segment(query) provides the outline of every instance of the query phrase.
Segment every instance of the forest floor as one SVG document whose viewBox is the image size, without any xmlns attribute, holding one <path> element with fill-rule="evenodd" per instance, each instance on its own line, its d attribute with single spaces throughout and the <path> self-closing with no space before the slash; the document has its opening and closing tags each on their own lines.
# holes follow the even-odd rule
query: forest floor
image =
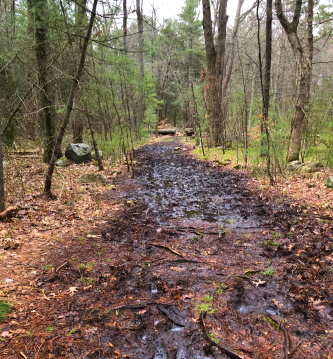
<svg viewBox="0 0 333 359">
<path fill-rule="evenodd" d="M 40 195 L 46 166 L 24 155 L 13 159 L 7 173 L 14 192 L 9 200 L 21 208 L 13 219 L 0 222 L 0 240 L 10 248 L 1 249 L 0 286 L 0 299 L 12 303 L 12 310 L 0 325 L 0 358 L 68 358 L 206 359 L 211 358 L 278 359 L 333 359 L 333 257 L 332 253 L 333 191 L 325 187 L 323 178 L 307 178 L 295 176 L 280 180 L 275 186 L 269 186 L 262 180 L 252 180 L 245 171 L 217 167 L 215 163 L 196 159 L 188 146 L 176 138 L 163 138 L 143 147 L 135 152 L 136 161 L 133 177 L 122 167 L 109 167 L 104 171 L 108 183 L 83 184 L 77 181 L 81 174 L 98 171 L 94 165 L 74 165 L 56 170 L 54 184 L 57 199 L 48 202 Z"/>
</svg>

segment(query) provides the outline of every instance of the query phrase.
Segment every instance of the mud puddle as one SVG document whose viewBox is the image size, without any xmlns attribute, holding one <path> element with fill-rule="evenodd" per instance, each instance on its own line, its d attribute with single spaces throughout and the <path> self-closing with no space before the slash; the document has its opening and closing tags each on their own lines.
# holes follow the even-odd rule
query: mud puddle
<svg viewBox="0 0 333 359">
<path fill-rule="evenodd" d="M 134 194 L 130 194 L 129 198 L 139 201 L 147 206 L 146 214 L 155 218 L 159 224 L 164 225 L 170 220 L 181 219 L 183 224 L 187 218 L 189 223 L 195 221 L 199 226 L 201 221 L 205 225 L 209 222 L 221 227 L 236 228 L 256 228 L 263 225 L 262 210 L 256 202 L 249 202 L 248 198 L 249 192 L 246 187 L 249 179 L 234 171 L 218 171 L 209 164 L 186 155 L 187 149 L 179 143 L 170 141 L 160 145 L 146 146 L 135 153 L 139 163 L 134 171 L 134 175 L 140 189 Z M 180 149 L 176 151 L 178 144 Z M 245 201 L 247 205 L 243 206 Z"/>
</svg>

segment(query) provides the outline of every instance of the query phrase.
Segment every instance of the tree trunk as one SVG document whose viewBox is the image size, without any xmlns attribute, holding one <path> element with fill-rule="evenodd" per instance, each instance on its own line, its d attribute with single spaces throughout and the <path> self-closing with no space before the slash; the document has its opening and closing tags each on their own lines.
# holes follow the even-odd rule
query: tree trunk
<svg viewBox="0 0 333 359">
<path fill-rule="evenodd" d="M 75 29 L 78 36 L 78 42 L 75 44 L 74 53 L 76 52 L 79 53 L 81 48 L 82 48 L 82 44 L 84 40 L 84 35 L 88 22 L 87 18 L 86 13 L 87 0 L 77 0 L 75 3 Z M 74 113 L 72 119 L 71 127 L 72 129 L 73 138 L 72 143 L 84 143 L 83 137 L 85 125 L 85 122 L 81 115 L 82 114 Z M 73 72 L 75 68 L 74 66 Z"/>
<path fill-rule="evenodd" d="M 34 23 L 36 47 L 35 49 L 38 67 L 39 84 L 40 92 L 40 106 L 42 109 L 44 119 L 45 131 L 45 139 L 43 159 L 46 164 L 50 162 L 55 143 L 55 124 L 56 116 L 52 92 L 52 88 L 50 80 L 50 71 L 47 69 L 50 61 L 49 57 L 50 49 L 48 38 L 48 11 L 47 0 L 29 0 L 28 5 L 30 8 L 30 12 L 34 14 L 35 20 L 35 25 Z M 58 158 L 61 154 L 57 153 Z"/>
<path fill-rule="evenodd" d="M 127 0 L 123 0 L 123 48 L 126 52 L 127 50 L 127 31 L 128 33 L 127 24 L 128 20 L 127 5 Z"/>
<path fill-rule="evenodd" d="M 227 27 L 228 17 L 226 13 L 228 0 L 218 0 L 218 8 L 215 8 L 218 14 L 217 19 L 217 37 L 216 44 L 214 43 L 213 26 L 211 15 L 210 0 L 202 0 L 203 10 L 203 24 L 206 54 L 206 64 L 207 68 L 205 94 L 205 99 L 207 111 L 207 116 L 209 120 L 209 136 L 211 140 L 211 144 L 214 146 L 222 145 L 225 149 L 226 139 L 226 124 L 228 108 L 227 97 L 226 95 L 230 80 L 234 62 L 236 39 L 240 22 L 245 18 L 249 11 L 242 15 L 240 10 L 245 0 L 238 0 L 238 4 L 231 41 L 228 62 L 226 55 Z"/>
<path fill-rule="evenodd" d="M 4 180 L 3 161 L 3 155 L 2 136 L 2 130 L 0 133 L 0 212 L 4 211 L 5 207 L 5 199 L 4 184 Z"/>
<path fill-rule="evenodd" d="M 222 72 L 222 66 L 225 47 L 225 36 L 224 36 L 226 29 L 222 26 L 226 25 L 226 12 L 225 14 L 227 0 L 220 0 L 218 29 L 219 29 L 217 46 L 215 46 L 213 32 L 213 26 L 211 14 L 210 0 L 202 0 L 203 10 L 203 25 L 206 54 L 206 61 L 207 71 L 205 79 L 206 80 L 205 91 L 205 98 L 207 115 L 209 123 L 209 136 L 212 146 L 216 146 L 221 145 L 221 133 L 224 134 L 224 122 L 222 122 L 221 109 L 220 105 L 221 101 L 220 81 Z"/>
<path fill-rule="evenodd" d="M 79 63 L 76 74 L 73 80 L 68 98 L 66 109 L 66 113 L 58 136 L 56 142 L 54 150 L 46 175 L 44 186 L 44 194 L 49 198 L 53 198 L 51 191 L 53 174 L 57 158 L 56 153 L 60 150 L 62 142 L 64 136 L 70 120 L 71 113 L 73 109 L 74 100 L 76 91 L 81 77 L 84 69 L 87 49 L 91 35 L 94 22 L 96 15 L 96 9 L 98 0 L 94 0 L 89 23 L 86 35 L 84 40 Z"/>
<path fill-rule="evenodd" d="M 258 37 L 259 59 L 259 66 L 262 97 L 262 113 L 260 126 L 261 132 L 261 156 L 266 159 L 267 174 L 269 177 L 272 185 L 274 181 L 271 171 L 270 143 L 269 120 L 270 87 L 271 81 L 272 46 L 272 23 L 273 19 L 272 14 L 272 0 L 267 0 L 266 5 L 266 31 L 265 54 L 265 66 L 263 70 L 261 47 L 260 36 L 260 26 L 259 7 L 260 3 L 259 0 L 257 2 Z"/>
<path fill-rule="evenodd" d="M 101 157 L 99 151 L 98 147 L 97 142 L 95 139 L 95 134 L 92 123 L 92 116 L 86 112 L 87 116 L 87 119 L 90 132 L 92 138 L 93 146 L 95 153 L 96 158 L 98 163 L 99 169 L 99 171 L 103 171 L 104 169 Z"/>
<path fill-rule="evenodd" d="M 144 115 L 144 86 L 143 88 L 144 82 L 144 67 L 143 50 L 144 46 L 143 27 L 143 16 L 141 7 L 140 0 L 136 0 L 136 8 L 138 28 L 139 44 L 139 51 L 138 55 L 139 63 L 139 85 L 138 100 L 138 104 L 136 120 L 136 126 L 140 126 L 142 122 Z"/>
<path fill-rule="evenodd" d="M 291 135 L 287 158 L 287 162 L 298 160 L 300 156 L 307 112 L 310 98 L 310 94 L 312 73 L 313 47 L 313 16 L 314 0 L 307 0 L 307 35 L 306 46 L 303 46 L 297 31 L 301 15 L 302 4 L 302 0 L 296 0 L 295 4 L 295 8 L 292 21 L 288 20 L 283 11 L 283 8 L 281 0 L 276 0 L 275 5 L 277 16 L 288 37 L 288 40 L 292 48 L 296 62 L 297 72 L 296 94 L 295 109 L 291 124 Z"/>
</svg>

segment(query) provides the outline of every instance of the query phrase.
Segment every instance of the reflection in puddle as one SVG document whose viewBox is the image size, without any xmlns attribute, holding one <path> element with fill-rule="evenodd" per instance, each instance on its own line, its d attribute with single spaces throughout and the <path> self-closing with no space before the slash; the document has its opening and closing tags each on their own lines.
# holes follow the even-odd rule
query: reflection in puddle
<svg viewBox="0 0 333 359">
<path fill-rule="evenodd" d="M 131 198 L 147 204 L 149 215 L 154 215 L 155 219 L 161 223 L 165 223 L 165 219 L 175 219 L 184 218 L 213 223 L 229 228 L 250 228 L 259 226 L 261 220 L 252 214 L 247 217 L 244 213 L 243 199 L 241 189 L 244 178 L 237 173 L 217 170 L 210 168 L 208 164 L 173 152 L 174 145 L 169 143 L 147 146 L 138 151 L 139 164 L 134 172 L 135 178 L 141 190 L 131 195 Z M 140 151 L 144 151 L 142 161 L 140 161 Z"/>
</svg>

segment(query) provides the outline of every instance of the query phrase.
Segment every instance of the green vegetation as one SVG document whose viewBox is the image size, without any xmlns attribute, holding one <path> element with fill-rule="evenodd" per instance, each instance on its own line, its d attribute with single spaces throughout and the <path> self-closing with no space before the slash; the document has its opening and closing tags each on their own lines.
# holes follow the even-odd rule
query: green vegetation
<svg viewBox="0 0 333 359">
<path fill-rule="evenodd" d="M 74 329 L 70 329 L 67 334 L 67 336 L 70 336 L 76 333 L 78 329 L 72 328 Z"/>
<path fill-rule="evenodd" d="M 53 268 L 53 266 L 49 264 L 48 264 L 44 266 L 43 269 L 45 271 L 47 271 Z"/>
<path fill-rule="evenodd" d="M 11 311 L 11 307 L 12 307 L 10 303 L 6 301 L 0 300 L 0 322 L 4 320 L 7 314 Z"/>
<path fill-rule="evenodd" d="M 274 240 L 264 240 L 266 241 L 262 241 L 261 244 L 265 247 L 277 247 L 281 244 L 280 243 Z"/>
<path fill-rule="evenodd" d="M 216 336 L 215 334 L 211 333 L 209 333 L 209 336 L 212 341 L 217 344 L 221 343 L 220 342 L 220 341 Z"/>
<path fill-rule="evenodd" d="M 266 276 L 273 276 L 275 275 L 275 271 L 274 268 L 267 268 L 266 270 L 261 272 L 261 274 L 265 275 Z"/>
<path fill-rule="evenodd" d="M 197 313 L 200 314 L 201 312 L 205 312 L 208 314 L 212 314 L 216 311 L 213 307 L 213 296 L 207 295 L 205 296 L 204 296 L 199 304 L 197 304 L 195 308 Z"/>
<path fill-rule="evenodd" d="M 275 329 L 278 330 L 279 328 L 279 324 L 277 323 L 268 316 L 266 316 L 264 317 L 267 322 Z"/>
<path fill-rule="evenodd" d="M 89 286 L 94 285 L 92 284 L 96 281 L 94 280 L 96 279 L 92 278 L 81 277 L 79 280 L 83 283 L 84 283 L 85 286 Z"/>
<path fill-rule="evenodd" d="M 82 270 L 91 271 L 94 265 L 94 263 L 90 262 L 86 262 L 88 263 L 80 263 L 78 266 L 79 269 Z"/>
</svg>

